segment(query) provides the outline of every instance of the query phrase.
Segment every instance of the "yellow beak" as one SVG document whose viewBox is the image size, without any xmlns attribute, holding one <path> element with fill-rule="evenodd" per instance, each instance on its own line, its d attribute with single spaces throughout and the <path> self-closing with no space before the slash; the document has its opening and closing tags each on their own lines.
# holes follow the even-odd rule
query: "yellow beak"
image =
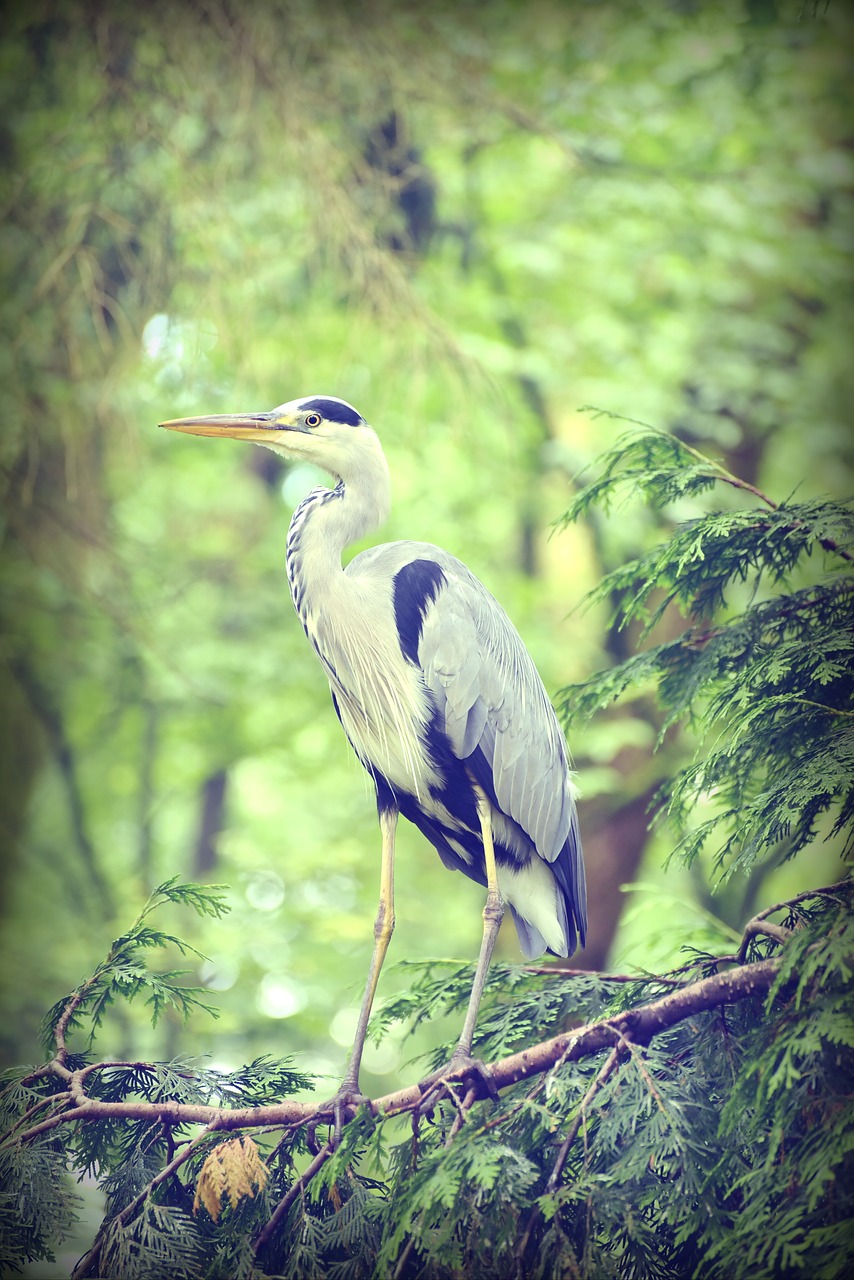
<svg viewBox="0 0 854 1280">
<path fill-rule="evenodd" d="M 161 428 L 195 435 L 215 437 L 231 437 L 250 441 L 268 443 L 277 432 L 288 430 L 288 424 L 279 419 L 272 412 L 262 413 L 226 414 L 170 420 L 159 424 Z"/>
</svg>

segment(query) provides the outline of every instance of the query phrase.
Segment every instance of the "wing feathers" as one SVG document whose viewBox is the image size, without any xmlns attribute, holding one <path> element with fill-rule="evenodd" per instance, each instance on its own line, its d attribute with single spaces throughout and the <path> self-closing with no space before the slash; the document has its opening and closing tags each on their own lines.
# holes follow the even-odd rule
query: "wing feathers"
<svg viewBox="0 0 854 1280">
<path fill-rule="evenodd" d="M 563 736 L 530 655 L 503 610 L 465 566 L 445 553 L 434 551 L 435 558 L 413 560 L 395 576 L 395 607 L 407 628 L 400 641 L 404 653 L 419 666 L 440 713 L 454 753 L 462 760 L 471 760 L 477 775 L 486 767 L 491 775 L 489 790 L 499 808 L 527 834 L 542 859 L 551 865 L 555 878 L 555 910 L 571 953 L 575 945 L 576 925 L 582 940 L 586 921 L 586 892 L 568 762 Z M 514 911 L 524 953 L 542 942 L 541 931 Z"/>
<path fill-rule="evenodd" d="M 476 697 L 468 711 L 466 718 L 465 727 L 461 742 L 460 758 L 467 759 L 481 742 L 488 715 L 488 708 L 486 702 L 480 697 Z M 452 733 L 452 741 L 458 740 L 458 734 L 456 738 Z"/>
</svg>

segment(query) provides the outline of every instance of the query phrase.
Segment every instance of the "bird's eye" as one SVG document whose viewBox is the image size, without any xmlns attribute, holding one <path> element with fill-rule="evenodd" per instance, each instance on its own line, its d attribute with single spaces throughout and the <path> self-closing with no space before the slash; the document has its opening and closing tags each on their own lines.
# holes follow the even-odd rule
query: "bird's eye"
<svg viewBox="0 0 854 1280">
<path fill-rule="evenodd" d="M 307 427 L 314 427 L 319 426 L 322 420 L 321 415 L 313 412 L 306 415 L 304 420 Z"/>
</svg>

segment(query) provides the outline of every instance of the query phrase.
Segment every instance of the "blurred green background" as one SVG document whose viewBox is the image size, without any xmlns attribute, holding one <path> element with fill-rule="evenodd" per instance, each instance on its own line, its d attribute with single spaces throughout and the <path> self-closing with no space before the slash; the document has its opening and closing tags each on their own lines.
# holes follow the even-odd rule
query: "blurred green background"
<svg viewBox="0 0 854 1280">
<path fill-rule="evenodd" d="M 166 435 L 155 424 L 184 414 L 266 409 L 307 392 L 351 399 L 381 434 L 393 473 L 394 511 L 382 538 L 428 539 L 461 556 L 502 601 L 527 641 L 550 693 L 629 653 L 634 637 L 576 606 L 604 571 L 665 534 L 658 517 L 635 506 L 550 537 L 581 471 L 627 425 L 580 409 L 588 404 L 676 431 L 776 497 L 848 491 L 846 419 L 851 399 L 852 11 L 840 2 L 434 4 L 212 3 L 9 5 L 0 53 L 4 297 L 2 362 L 3 628 L 0 669 L 3 780 L 2 1042 L 5 1059 L 33 1061 L 42 1012 L 89 971 L 155 884 L 173 875 L 227 883 L 232 912 L 225 922 L 169 920 L 210 957 L 195 975 L 211 988 L 223 1016 L 149 1028 L 137 1010 L 117 1010 L 98 1045 L 105 1056 L 201 1054 L 228 1068 L 267 1051 L 334 1078 L 342 1069 L 368 962 L 378 883 L 379 839 L 370 787 L 339 730 L 323 676 L 292 611 L 283 569 L 289 513 L 319 477 L 244 445 Z M 645 696 L 568 735 L 579 772 L 593 911 L 587 966 L 664 966 L 780 895 L 836 878 L 835 849 L 820 844 L 780 871 L 768 866 L 714 895 L 712 868 L 661 870 L 673 833 L 647 834 L 645 810 L 661 778 L 696 745 L 682 731 L 655 756 L 656 704 Z M 412 827 L 399 836 L 396 932 L 389 959 L 477 955 L 482 891 L 448 872 Z M 363 1084 L 384 1093 L 400 1079 L 399 1040 L 367 1051 Z M 520 958 L 511 926 L 498 943 L 504 959 Z M 407 982 L 389 966 L 379 995 Z"/>
</svg>

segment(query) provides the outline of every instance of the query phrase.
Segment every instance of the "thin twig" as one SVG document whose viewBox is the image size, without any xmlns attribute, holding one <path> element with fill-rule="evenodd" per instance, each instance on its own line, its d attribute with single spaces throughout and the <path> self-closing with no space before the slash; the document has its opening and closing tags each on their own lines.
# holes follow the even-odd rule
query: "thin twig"
<svg viewBox="0 0 854 1280">
<path fill-rule="evenodd" d="M 568 977 L 589 977 L 605 983 L 625 984 L 649 981 L 649 975 L 643 974 L 603 974 L 589 969 L 571 968 L 558 965 L 526 965 L 521 967 L 525 973 L 537 976 Z M 659 984 L 677 986 L 682 985 L 677 978 L 655 976 L 654 981 Z"/>
<path fill-rule="evenodd" d="M 104 1236 L 104 1225 L 113 1226 L 118 1223 L 123 1224 L 129 1220 L 157 1186 L 174 1175 L 178 1168 L 187 1161 L 201 1143 L 220 1126 L 213 1122 L 191 1141 L 148 1183 L 144 1189 L 107 1224 L 103 1224 L 90 1249 L 78 1262 L 71 1277 L 83 1276 L 89 1266 L 98 1263 Z"/>
<path fill-rule="evenodd" d="M 90 1074 L 104 1070 L 121 1068 L 130 1069 L 138 1069 L 146 1071 L 151 1074 L 155 1074 L 152 1064 L 140 1061 L 108 1060 L 104 1060 L 96 1063 L 92 1063 L 80 1069 L 76 1074 L 82 1080 Z M 176 1071 L 177 1075 L 183 1074 Z M 183 1073 L 186 1078 L 188 1073 Z"/>
<path fill-rule="evenodd" d="M 574 1118 L 568 1129 L 560 1148 L 545 1188 L 545 1194 L 552 1194 L 556 1188 L 570 1150 L 586 1117 L 589 1105 L 617 1068 L 625 1052 L 626 1042 L 621 1036 L 620 1041 L 613 1049 L 581 1100 Z M 522 1237 L 518 1245 L 516 1254 L 518 1263 L 521 1268 L 532 1234 L 541 1216 L 540 1206 L 536 1202 L 532 1208 Z"/>
<path fill-rule="evenodd" d="M 656 1086 L 651 1074 L 644 1062 L 640 1051 L 628 1040 L 627 1045 L 631 1062 L 638 1071 L 651 1096 L 662 1113 L 666 1116 L 666 1108 L 660 1093 Z"/>
<path fill-rule="evenodd" d="M 730 472 L 719 463 L 714 463 L 721 480 L 732 487 L 750 493 L 761 501 L 772 510 L 777 511 L 781 510 L 780 505 L 774 501 L 760 489 Z M 818 536 L 817 540 L 822 548 L 827 551 L 838 555 L 845 560 L 850 562 L 854 560 L 854 556 L 830 537 L 822 537 Z M 809 528 L 809 522 L 797 518 L 792 520 L 791 527 L 796 528 Z"/>
<path fill-rule="evenodd" d="M 477 1131 L 479 1133 L 487 1132 L 508 1122 L 518 1114 L 543 1086 L 543 1082 L 541 1079 L 523 1098 L 507 1111 L 483 1123 Z"/>
<path fill-rule="evenodd" d="M 465 1123 L 467 1114 L 473 1104 L 477 1099 L 479 1091 L 475 1085 L 470 1087 L 461 1103 L 452 1092 L 448 1093 L 453 1099 L 457 1109 L 456 1117 L 444 1145 L 446 1148 L 450 1147 L 453 1141 Z"/>
<path fill-rule="evenodd" d="M 792 898 L 769 906 L 754 915 L 744 926 L 742 941 L 739 949 L 734 958 L 737 964 L 743 963 L 747 952 L 747 948 L 751 938 L 757 934 L 764 934 L 784 945 L 791 936 L 791 931 L 768 922 L 768 917 L 784 909 L 790 910 L 799 903 L 810 898 L 829 896 L 835 892 L 850 885 L 850 879 L 845 879 L 823 888 L 803 891 Z"/>
<path fill-rule="evenodd" d="M 56 1056 L 59 1062 L 64 1064 L 68 1053 L 65 1038 L 70 1021 L 86 994 L 88 986 L 92 985 L 88 983 L 71 995 L 53 1029 L 54 1040 L 56 1047 Z"/>
<path fill-rule="evenodd" d="M 706 460 L 712 462 L 712 466 L 717 470 L 719 480 L 735 488 L 750 493 L 771 509 L 775 511 L 779 510 L 779 504 L 772 499 L 756 486 L 735 475 L 721 464 L 712 460 Z M 698 451 L 690 450 L 701 458 L 705 457 Z"/>
<path fill-rule="evenodd" d="M 786 695 L 787 701 L 809 706 L 822 711 L 829 715 L 850 718 L 854 718 L 854 712 L 848 711 L 801 697 Z"/>
<path fill-rule="evenodd" d="M 789 899 L 765 908 L 754 916 L 753 920 L 763 920 L 780 910 L 790 908 L 807 899 L 832 895 L 838 891 L 850 887 L 852 883 L 851 878 L 848 877 L 829 886 L 816 889 L 805 890 Z"/>
<path fill-rule="evenodd" d="M 781 510 L 780 504 L 756 486 L 736 475 L 718 461 L 710 458 L 681 439 L 679 445 L 701 463 L 711 467 L 717 479 L 736 489 L 750 494 L 776 513 Z M 824 550 L 838 555 L 849 563 L 854 559 L 854 555 L 838 544 L 833 538 L 819 536 L 817 540 Z M 604 411 L 607 416 L 638 425 L 650 429 L 648 424 L 617 414 L 612 414 Z M 795 518 L 792 522 L 792 527 L 809 528 L 808 522 Z M 587 409 L 595 406 L 582 406 Z M 665 434 L 657 431 L 657 435 Z"/>
<path fill-rule="evenodd" d="M 69 1092 L 47 1095 L 27 1109 L 7 1131 L 2 1138 L 3 1143 L 8 1142 L 19 1129 L 24 1126 L 29 1119 L 43 1109 L 59 1102 L 65 1104 L 71 1097 Z"/>
<path fill-rule="evenodd" d="M 319 1151 L 305 1171 L 279 1202 L 270 1218 L 253 1241 L 253 1251 L 256 1257 L 265 1246 L 288 1211 L 293 1202 L 333 1153 L 333 1145 L 328 1142 Z"/>
<path fill-rule="evenodd" d="M 397 1265 L 393 1274 L 393 1280 L 400 1280 L 414 1248 L 414 1238 L 410 1236 L 404 1249 L 400 1256 Z"/>
<path fill-rule="evenodd" d="M 98 1114 L 93 1111 L 91 1105 L 85 1106 L 77 1106 L 56 1115 L 38 1124 L 21 1135 L 21 1141 L 29 1142 L 40 1135 L 53 1129 L 62 1124 Z"/>
<path fill-rule="evenodd" d="M 767 936 L 783 946 L 790 940 L 792 931 L 787 929 L 782 926 L 754 917 L 744 928 L 742 940 L 737 956 L 738 962 L 743 962 L 746 956 L 748 947 L 752 939 L 757 936 Z"/>
<path fill-rule="evenodd" d="M 576 1138 L 589 1106 L 593 1099 L 605 1084 L 616 1069 L 625 1051 L 626 1041 L 622 1041 L 615 1047 L 593 1081 L 582 1099 L 575 1117 L 567 1132 L 546 1185 L 546 1193 L 550 1194 L 554 1191 L 566 1162 L 569 1152 Z"/>
</svg>

